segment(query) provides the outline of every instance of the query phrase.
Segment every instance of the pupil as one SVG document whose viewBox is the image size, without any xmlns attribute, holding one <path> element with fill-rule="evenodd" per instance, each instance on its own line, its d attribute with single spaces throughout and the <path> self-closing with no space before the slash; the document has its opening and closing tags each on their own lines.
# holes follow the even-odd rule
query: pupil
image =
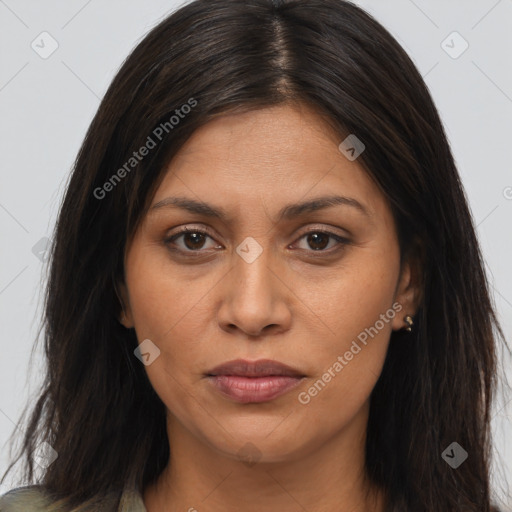
<svg viewBox="0 0 512 512">
<path fill-rule="evenodd" d="M 321 233 L 313 233 L 315 234 L 310 234 L 308 237 L 308 243 L 312 240 L 313 240 L 313 244 L 318 244 L 318 238 L 322 239 L 323 238 L 325 243 L 319 243 L 320 247 L 313 247 L 310 242 L 310 247 L 311 247 L 315 250 L 319 250 L 325 248 L 328 244 L 328 235 Z"/>
<path fill-rule="evenodd" d="M 184 239 L 186 246 L 190 249 L 198 249 L 203 244 L 200 242 L 205 242 L 200 238 L 204 236 L 203 235 L 199 233 L 186 233 Z M 186 242 L 189 240 L 194 237 L 196 239 L 192 241 L 192 245 Z"/>
</svg>

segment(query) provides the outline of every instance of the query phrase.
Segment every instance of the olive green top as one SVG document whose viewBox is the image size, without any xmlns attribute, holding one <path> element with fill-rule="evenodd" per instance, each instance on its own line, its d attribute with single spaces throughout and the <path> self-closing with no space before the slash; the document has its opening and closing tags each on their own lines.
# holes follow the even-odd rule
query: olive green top
<svg viewBox="0 0 512 512">
<path fill-rule="evenodd" d="M 102 499 L 101 502 L 87 503 L 71 509 L 63 505 L 62 501 L 57 501 L 51 500 L 40 486 L 28 486 L 14 489 L 0 497 L 0 512 L 147 512 L 140 493 L 132 490 L 124 489 L 119 505 L 115 497 Z M 512 508 L 492 508 L 498 512 L 512 512 Z"/>
<path fill-rule="evenodd" d="M 101 502 L 87 503 L 71 509 L 63 505 L 62 501 L 57 501 L 51 500 L 40 486 L 28 486 L 14 489 L 5 494 L 0 497 L 0 512 L 147 512 L 140 493 L 132 490 L 124 490 L 119 505 L 114 497 L 101 500 Z"/>
</svg>

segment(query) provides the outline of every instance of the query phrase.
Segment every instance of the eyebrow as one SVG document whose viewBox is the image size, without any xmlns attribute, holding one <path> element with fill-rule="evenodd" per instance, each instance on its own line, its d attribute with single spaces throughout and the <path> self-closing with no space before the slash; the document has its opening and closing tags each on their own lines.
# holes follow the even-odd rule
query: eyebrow
<svg viewBox="0 0 512 512">
<path fill-rule="evenodd" d="M 369 218 L 373 217 L 366 207 L 354 198 L 336 195 L 329 195 L 298 203 L 290 204 L 283 207 L 279 212 L 277 216 L 277 221 L 292 219 L 306 214 L 326 209 L 335 206 L 342 205 L 352 207 Z M 152 205 L 150 212 L 167 207 L 183 209 L 191 213 L 224 220 L 228 218 L 227 212 L 223 208 L 185 197 L 168 197 Z"/>
</svg>

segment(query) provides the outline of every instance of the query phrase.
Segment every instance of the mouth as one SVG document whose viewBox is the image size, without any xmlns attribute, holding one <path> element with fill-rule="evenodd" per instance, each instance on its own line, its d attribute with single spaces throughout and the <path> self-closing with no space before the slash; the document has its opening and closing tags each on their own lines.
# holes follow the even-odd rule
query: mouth
<svg viewBox="0 0 512 512">
<path fill-rule="evenodd" d="M 217 376 L 222 375 L 229 376 L 252 377 L 267 377 L 271 376 L 294 377 L 306 377 L 302 372 L 282 363 L 272 360 L 264 359 L 253 361 L 249 361 L 238 359 L 217 366 L 208 372 L 205 376 Z"/>
<path fill-rule="evenodd" d="M 214 387 L 218 391 L 225 397 L 240 403 L 258 403 L 270 401 L 286 393 L 300 384 L 300 382 L 307 376 L 298 370 L 277 361 L 267 360 L 250 361 L 242 360 L 236 360 L 217 366 L 204 375 Z"/>
</svg>

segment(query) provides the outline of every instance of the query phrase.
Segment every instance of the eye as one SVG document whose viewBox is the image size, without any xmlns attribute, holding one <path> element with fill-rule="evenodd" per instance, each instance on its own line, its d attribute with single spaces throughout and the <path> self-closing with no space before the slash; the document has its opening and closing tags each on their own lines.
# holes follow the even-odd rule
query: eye
<svg viewBox="0 0 512 512">
<path fill-rule="evenodd" d="M 351 242 L 346 238 L 331 232 L 318 229 L 312 229 L 300 236 L 299 240 L 304 240 L 307 247 L 305 250 L 309 252 L 319 252 L 330 253 L 335 252 L 343 248 L 343 246 L 348 244 Z M 338 243 L 334 243 L 334 251 L 332 245 L 328 247 L 333 240 Z"/>
<path fill-rule="evenodd" d="M 200 253 L 202 249 L 208 249 L 205 245 L 207 238 L 214 240 L 211 234 L 203 229 L 198 229 L 191 227 L 185 227 L 178 232 L 164 240 L 165 244 L 172 250 L 188 253 Z M 318 229 L 312 229 L 300 236 L 299 240 L 303 239 L 309 248 L 300 248 L 300 250 L 304 250 L 308 252 L 332 253 L 341 249 L 346 245 L 350 243 L 348 239 L 331 232 Z M 212 244 L 211 248 L 223 248 L 220 245 Z M 333 240 L 335 241 L 334 248 L 330 244 Z M 176 242 L 181 238 L 181 243 Z"/>
<path fill-rule="evenodd" d="M 178 250 L 184 252 L 197 252 L 204 247 L 206 237 L 213 239 L 206 231 L 189 227 L 185 227 L 175 234 L 165 239 L 165 245 L 178 245 L 178 249 L 171 248 L 174 250 Z M 183 245 L 177 244 L 174 242 L 180 238 L 182 238 Z"/>
</svg>

